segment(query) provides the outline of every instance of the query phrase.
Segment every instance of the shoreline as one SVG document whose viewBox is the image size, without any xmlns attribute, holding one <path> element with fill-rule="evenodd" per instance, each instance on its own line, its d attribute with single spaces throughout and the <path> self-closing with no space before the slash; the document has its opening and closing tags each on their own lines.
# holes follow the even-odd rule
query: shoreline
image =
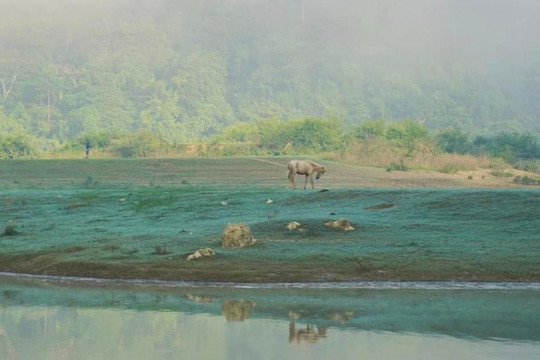
<svg viewBox="0 0 540 360">
<path fill-rule="evenodd" d="M 540 291 L 540 281 L 464 281 L 444 280 L 422 281 L 405 281 L 383 280 L 320 282 L 276 282 L 264 283 L 242 282 L 181 281 L 146 279 L 108 279 L 53 275 L 37 275 L 20 273 L 0 272 L 0 282 L 7 280 L 25 284 L 31 284 L 37 282 L 42 285 L 77 286 L 108 288 L 114 288 L 167 289 L 204 288 L 264 289 L 352 289 L 375 290 L 505 290 L 529 290 Z"/>
<path fill-rule="evenodd" d="M 426 259 L 431 265 L 402 267 L 392 264 L 400 259 L 391 257 L 376 266 L 360 263 L 356 260 L 332 258 L 329 263 L 315 260 L 302 259 L 293 264 L 288 261 L 282 262 L 263 258 L 259 260 L 241 261 L 221 252 L 221 255 L 194 261 L 186 261 L 184 255 L 176 255 L 167 259 L 117 263 L 60 261 L 62 254 L 29 254 L 11 257 L 5 254 L 0 254 L 0 274 L 12 274 L 30 278 L 39 278 L 74 279 L 82 281 L 89 279 L 94 282 L 113 283 L 145 282 L 150 283 L 207 284 L 265 284 L 275 286 L 279 284 L 367 283 L 371 282 L 398 283 L 516 283 L 531 284 L 540 283 L 540 277 L 537 270 L 526 271 L 522 269 L 516 271 L 494 268 L 486 269 L 486 264 L 469 264 L 462 268 L 453 268 L 435 267 L 437 262 Z M 258 254 L 261 250 L 253 250 Z"/>
</svg>

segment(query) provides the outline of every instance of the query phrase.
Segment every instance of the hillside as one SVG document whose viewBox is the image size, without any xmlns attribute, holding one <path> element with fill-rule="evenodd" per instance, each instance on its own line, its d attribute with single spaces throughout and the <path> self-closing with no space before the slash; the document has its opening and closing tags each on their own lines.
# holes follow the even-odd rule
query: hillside
<svg viewBox="0 0 540 360">
<path fill-rule="evenodd" d="M 492 2 L 488 5 L 481 1 L 414 0 L 405 5 L 399 2 L 304 0 L 243 0 L 233 1 L 211 0 L 156 1 L 100 0 L 89 3 L 69 1 L 8 0 L 0 2 L 0 12 L 7 14 L 0 25 L 0 49 L 4 55 L 0 60 L 0 134 L 30 135 L 41 149 L 52 149 L 68 141 L 99 133 L 115 136 L 141 131 L 154 134 L 166 143 L 184 143 L 210 137 L 232 124 L 271 118 L 288 119 L 311 117 L 340 119 L 348 129 L 373 119 L 396 121 L 411 119 L 421 121 L 428 129 L 459 128 L 471 134 L 494 134 L 504 131 L 540 133 L 538 68 L 540 53 L 537 41 L 539 4 L 533 0 Z"/>
</svg>

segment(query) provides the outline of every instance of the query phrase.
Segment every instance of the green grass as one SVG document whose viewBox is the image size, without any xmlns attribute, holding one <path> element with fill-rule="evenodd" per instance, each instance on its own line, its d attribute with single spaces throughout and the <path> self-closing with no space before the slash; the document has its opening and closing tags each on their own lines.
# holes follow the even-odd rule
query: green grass
<svg viewBox="0 0 540 360">
<path fill-rule="evenodd" d="M 430 280 L 443 279 L 540 281 L 540 253 L 538 233 L 540 226 L 540 191 L 533 189 L 502 190 L 460 189 L 331 189 L 325 192 L 287 189 L 282 169 L 248 158 L 225 161 L 215 159 L 138 161 L 134 160 L 15 162 L 1 162 L 0 167 L 16 169 L 11 175 L 20 179 L 19 185 L 0 191 L 0 224 L 16 223 L 17 232 L 11 236 L 0 235 L 0 271 L 104 277 L 234 281 L 307 281 L 369 279 Z M 251 248 L 236 250 L 221 249 L 221 234 L 226 225 L 235 222 L 247 222 L 258 242 Z M 202 247 L 212 247 L 218 254 L 212 258 L 188 262 L 187 255 Z M 340 218 L 347 218 L 357 230 L 345 232 L 327 227 L 323 223 Z M 87 177 L 82 171 L 82 166 L 93 174 L 93 179 L 103 179 L 89 190 L 83 185 Z M 292 221 L 301 222 L 301 230 L 287 230 L 286 225 Z M 58 178 L 48 174 L 40 176 L 45 167 L 57 170 Z M 12 184 L 3 171 L 1 183 Z M 190 185 L 182 184 L 181 179 L 189 179 Z"/>
</svg>

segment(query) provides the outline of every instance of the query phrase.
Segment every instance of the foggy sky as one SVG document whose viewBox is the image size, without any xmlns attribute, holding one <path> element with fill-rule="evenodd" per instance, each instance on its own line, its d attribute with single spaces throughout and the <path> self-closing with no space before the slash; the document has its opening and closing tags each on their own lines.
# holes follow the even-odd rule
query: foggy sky
<svg viewBox="0 0 540 360">
<path fill-rule="evenodd" d="M 539 60 L 540 47 L 540 1 L 535 0 L 298 0 L 100 0 L 89 2 L 81 0 L 0 0 L 2 46 L 25 31 L 35 31 L 36 26 L 40 26 L 43 31 L 35 33 L 35 41 L 43 40 L 46 44 L 47 39 L 41 37 L 56 29 L 69 31 L 70 26 L 81 25 L 73 22 L 83 18 L 94 31 L 105 31 L 105 22 L 112 26 L 116 22 L 129 21 L 138 22 L 149 16 L 157 18 L 160 23 L 169 24 L 171 32 L 178 32 L 177 36 L 190 36 L 190 28 L 183 28 L 195 11 L 203 16 L 219 18 L 226 29 L 228 18 L 236 24 L 239 19 L 229 16 L 232 9 L 236 9 L 236 13 L 245 14 L 246 32 L 261 33 L 266 36 L 276 33 L 295 32 L 299 25 L 313 37 L 318 37 L 321 45 L 320 51 L 328 51 L 334 46 L 346 47 L 362 56 L 379 55 L 398 56 L 406 59 L 421 56 L 434 56 L 444 60 L 460 59 L 474 65 L 495 66 L 502 62 L 515 64 Z"/>
</svg>

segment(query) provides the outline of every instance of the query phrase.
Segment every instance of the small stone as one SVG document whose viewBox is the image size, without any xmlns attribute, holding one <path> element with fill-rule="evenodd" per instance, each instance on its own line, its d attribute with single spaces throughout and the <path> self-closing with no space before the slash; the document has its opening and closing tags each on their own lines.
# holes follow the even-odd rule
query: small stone
<svg viewBox="0 0 540 360">
<path fill-rule="evenodd" d="M 294 222 L 290 222 L 286 227 L 287 229 L 292 230 L 296 229 L 302 225 L 298 222 L 292 221 Z"/>
<path fill-rule="evenodd" d="M 346 231 L 350 231 L 355 230 L 355 229 L 350 222 L 346 219 L 339 219 L 339 220 L 327 222 L 325 224 L 326 226 Z"/>
<path fill-rule="evenodd" d="M 208 257 L 215 256 L 215 252 L 210 248 L 203 248 L 205 249 L 200 249 L 196 251 L 192 254 L 187 257 L 187 260 L 190 261 L 198 259 L 205 257 Z"/>
</svg>

